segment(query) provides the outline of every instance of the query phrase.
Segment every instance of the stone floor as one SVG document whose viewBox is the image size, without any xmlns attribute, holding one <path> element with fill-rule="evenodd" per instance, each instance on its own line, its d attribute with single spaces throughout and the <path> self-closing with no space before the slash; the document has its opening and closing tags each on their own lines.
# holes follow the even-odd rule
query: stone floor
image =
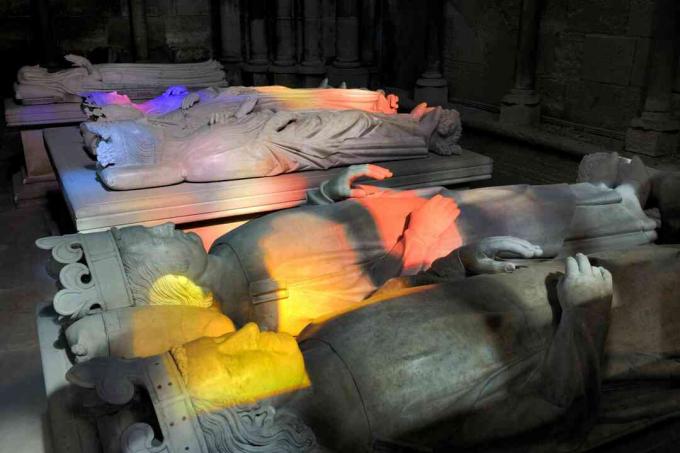
<svg viewBox="0 0 680 453">
<path fill-rule="evenodd" d="M 19 209 L 10 209 L 0 213 L 0 326 L 0 366 L 2 370 L 0 376 L 0 452 L 38 452 L 49 451 L 48 425 L 44 421 L 46 406 L 45 396 L 35 321 L 35 308 L 37 303 L 50 299 L 54 293 L 55 283 L 45 272 L 43 266 L 47 254 L 33 245 L 34 239 L 50 234 L 45 209 L 38 207 Z"/>
</svg>

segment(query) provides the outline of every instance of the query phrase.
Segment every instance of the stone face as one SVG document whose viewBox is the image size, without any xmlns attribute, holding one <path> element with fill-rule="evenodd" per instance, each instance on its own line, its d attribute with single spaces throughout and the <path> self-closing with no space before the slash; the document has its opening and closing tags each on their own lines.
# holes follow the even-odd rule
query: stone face
<svg viewBox="0 0 680 453">
<path fill-rule="evenodd" d="M 620 85 L 629 85 L 636 48 L 636 39 L 632 38 L 600 35 L 586 35 L 584 43 L 583 64 L 582 71 L 583 79 L 598 82 L 610 83 Z"/>
</svg>

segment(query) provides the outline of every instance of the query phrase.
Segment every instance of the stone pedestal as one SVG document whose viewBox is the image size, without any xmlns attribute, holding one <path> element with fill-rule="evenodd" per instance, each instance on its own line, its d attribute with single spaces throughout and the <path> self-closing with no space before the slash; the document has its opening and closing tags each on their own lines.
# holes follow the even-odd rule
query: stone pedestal
<svg viewBox="0 0 680 453">
<path fill-rule="evenodd" d="M 653 24 L 654 35 L 652 52 L 649 58 L 649 72 L 645 102 L 641 116 L 632 120 L 631 124 L 626 134 L 626 151 L 653 156 L 660 156 L 673 153 L 677 151 L 680 131 L 680 122 L 672 117 L 673 74 L 676 63 L 675 54 L 675 0 L 656 0 Z"/>
<path fill-rule="evenodd" d="M 419 103 L 421 102 L 425 102 L 429 105 L 436 106 L 445 106 L 448 102 L 448 83 L 443 77 L 429 78 L 425 74 L 417 80 L 414 92 L 414 100 Z"/>
<path fill-rule="evenodd" d="M 427 19 L 426 56 L 427 68 L 416 82 L 414 90 L 414 100 L 419 103 L 425 101 L 428 105 L 439 106 L 445 106 L 448 102 L 448 84 L 442 73 L 441 57 L 442 43 L 441 35 L 442 31 L 442 20 L 444 12 L 443 4 L 441 0 L 431 0 L 427 2 Z"/>
<path fill-rule="evenodd" d="M 364 67 L 346 68 L 331 66 L 328 70 L 328 77 L 330 85 L 335 87 L 340 86 L 344 81 L 348 87 L 353 88 L 364 88 L 369 86 L 370 76 L 369 69 Z"/>
<path fill-rule="evenodd" d="M 252 73 L 252 84 L 255 86 L 261 86 L 269 84 L 268 72 L 269 66 L 267 38 L 267 32 L 266 15 L 267 5 L 265 1 L 261 0 L 254 0 L 248 3 L 249 9 L 249 19 L 250 57 L 247 64 L 243 67 L 246 71 Z"/>
<path fill-rule="evenodd" d="M 501 103 L 500 122 L 505 124 L 529 126 L 540 122 L 540 97 L 535 90 L 536 66 L 536 52 L 540 22 L 540 15 L 542 7 L 542 0 L 523 0 L 520 21 L 520 27 L 518 39 L 518 45 L 515 66 L 515 81 L 513 89 L 503 97 Z"/>
<path fill-rule="evenodd" d="M 302 60 L 297 72 L 303 76 L 303 87 L 318 87 L 326 75 L 326 69 L 322 55 L 323 55 L 321 42 L 323 38 L 321 30 L 321 3 L 317 0 L 303 0 L 303 27 L 302 50 Z"/>
<path fill-rule="evenodd" d="M 626 151 L 656 157 L 674 153 L 678 148 L 680 136 L 680 121 L 674 119 L 668 114 L 656 114 L 649 112 L 645 112 L 641 117 L 633 119 L 626 133 Z"/>
<path fill-rule="evenodd" d="M 273 75 L 273 84 L 293 87 L 297 85 L 297 80 L 295 62 L 295 33 L 293 25 L 293 4 L 292 0 L 277 0 L 276 5 L 276 51 L 273 64 L 270 68 L 270 71 Z"/>
<path fill-rule="evenodd" d="M 351 88 L 369 87 L 369 72 L 367 68 L 361 66 L 359 51 L 360 24 L 358 15 L 359 11 L 358 0 L 338 0 L 336 7 L 336 58 L 328 72 L 329 83 L 333 86 L 337 86 L 344 82 Z"/>
<path fill-rule="evenodd" d="M 500 110 L 500 122 L 504 124 L 519 125 L 530 125 L 540 122 L 540 96 L 533 90 L 517 89 L 513 89 L 510 93 L 503 97 Z"/>
</svg>

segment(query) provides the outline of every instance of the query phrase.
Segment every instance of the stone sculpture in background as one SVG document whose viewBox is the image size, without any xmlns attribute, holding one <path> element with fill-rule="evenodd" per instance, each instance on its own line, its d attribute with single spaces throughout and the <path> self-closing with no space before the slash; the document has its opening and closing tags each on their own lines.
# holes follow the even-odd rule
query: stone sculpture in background
<svg viewBox="0 0 680 453">
<path fill-rule="evenodd" d="M 265 96 L 262 100 L 264 108 L 255 108 L 260 102 L 259 96 L 248 96 L 239 104 L 201 103 L 157 117 L 132 120 L 86 122 L 81 125 L 86 145 L 97 155 L 99 176 L 104 185 L 117 191 L 175 184 L 185 181 L 202 182 L 259 177 L 305 170 L 322 169 L 360 163 L 425 157 L 429 150 L 445 156 L 459 152 L 460 120 L 458 112 L 420 105 L 409 114 L 394 114 L 392 103 L 382 94 L 359 90 L 326 89 L 302 90 L 302 100 L 313 108 L 316 102 L 322 104 L 315 110 L 296 110 L 295 103 L 302 103 L 295 90 L 284 90 L 283 101 L 276 97 Z M 322 108 L 326 99 L 333 107 L 358 97 L 370 97 L 368 110 L 326 110 Z M 286 108 L 275 112 L 271 107 Z M 286 102 L 293 104 L 292 110 L 287 107 Z M 373 112 L 388 110 L 389 114 Z"/>
<path fill-rule="evenodd" d="M 66 60 L 72 63 L 75 67 L 54 72 L 50 72 L 45 68 L 38 66 L 25 66 L 19 69 L 15 86 L 15 99 L 24 104 L 40 104 L 60 102 L 81 102 L 83 94 L 95 91 L 123 90 L 136 99 L 153 97 L 163 92 L 168 86 L 179 85 L 194 87 L 202 87 L 226 85 L 225 74 L 220 63 L 214 60 L 198 63 L 164 64 L 140 63 L 119 63 L 93 64 L 84 57 L 69 54 L 65 56 Z"/>
<path fill-rule="evenodd" d="M 256 110 L 268 109 L 293 111 L 302 110 L 345 110 L 352 109 L 375 113 L 393 114 L 397 113 L 398 97 L 392 94 L 385 95 L 383 91 L 378 90 L 335 88 L 324 86 L 317 88 L 290 88 L 282 86 L 269 86 L 249 87 L 239 86 L 224 88 L 211 87 L 204 89 L 192 91 L 182 86 L 174 86 L 168 88 L 161 96 L 142 102 L 134 102 L 127 96 L 114 92 L 94 92 L 85 94 L 82 105 L 83 110 L 95 121 L 133 120 L 144 117 L 152 119 L 182 109 L 187 116 L 202 117 L 206 122 L 211 115 L 236 110 L 243 102 L 252 97 L 257 98 Z"/>
</svg>

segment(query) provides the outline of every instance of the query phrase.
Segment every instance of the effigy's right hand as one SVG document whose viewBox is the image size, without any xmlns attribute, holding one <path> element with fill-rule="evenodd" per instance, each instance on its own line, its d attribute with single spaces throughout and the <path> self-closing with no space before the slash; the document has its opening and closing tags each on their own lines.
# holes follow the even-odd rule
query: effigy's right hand
<svg viewBox="0 0 680 453">
<path fill-rule="evenodd" d="M 437 194 L 417 209 L 411 213 L 407 230 L 413 235 L 429 243 L 430 241 L 437 240 L 456 220 L 460 213 L 460 210 L 454 199 Z"/>
</svg>

